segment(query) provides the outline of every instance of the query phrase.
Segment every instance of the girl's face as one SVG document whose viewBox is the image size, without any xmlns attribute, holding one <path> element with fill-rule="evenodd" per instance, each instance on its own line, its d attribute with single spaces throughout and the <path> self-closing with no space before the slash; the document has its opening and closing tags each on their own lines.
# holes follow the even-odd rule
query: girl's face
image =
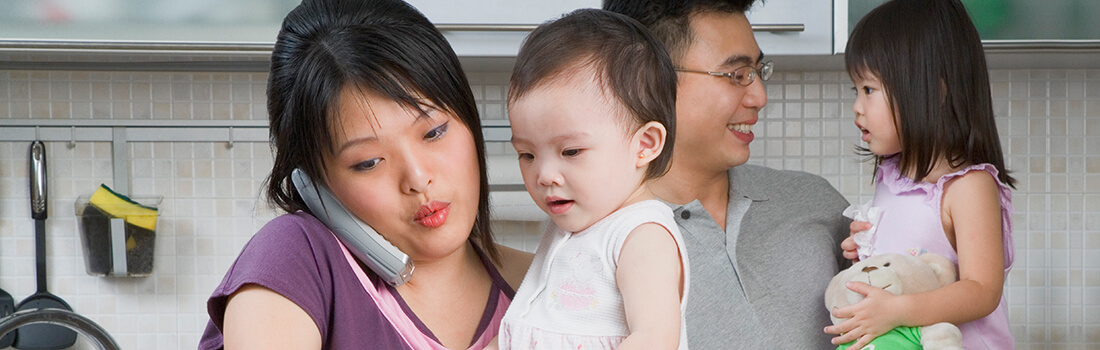
<svg viewBox="0 0 1100 350">
<path fill-rule="evenodd" d="M 326 158 L 327 183 L 339 200 L 351 211 L 415 261 L 429 261 L 449 256 L 463 249 L 473 226 L 478 209 L 480 176 L 476 149 L 470 129 L 452 114 L 423 99 L 425 114 L 376 93 L 347 86 L 340 94 L 333 133 L 335 153 Z"/>
<path fill-rule="evenodd" d="M 530 91 L 509 106 L 509 116 L 512 132 L 512 143 L 519 157 L 519 164 L 526 188 L 534 201 L 561 228 L 570 232 L 581 231 L 623 206 L 641 186 L 646 168 L 639 165 L 640 146 L 634 144 L 626 133 L 622 119 L 625 112 L 619 103 L 597 82 L 590 68 L 571 73 Z"/>
<path fill-rule="evenodd" d="M 891 99 L 883 89 L 883 86 L 877 75 L 864 71 L 863 78 L 853 77 L 856 93 L 856 98 L 853 108 L 855 115 L 855 124 L 862 134 L 862 141 L 868 144 L 868 148 L 874 155 L 887 156 L 901 152 L 901 143 L 891 105 Z"/>
</svg>

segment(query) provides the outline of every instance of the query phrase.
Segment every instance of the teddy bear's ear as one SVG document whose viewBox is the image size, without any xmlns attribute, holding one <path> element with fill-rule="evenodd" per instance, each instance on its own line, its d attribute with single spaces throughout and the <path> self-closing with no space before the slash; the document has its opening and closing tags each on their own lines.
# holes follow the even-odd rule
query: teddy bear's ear
<svg viewBox="0 0 1100 350">
<path fill-rule="evenodd" d="M 957 280 L 957 273 L 954 264 L 949 260 L 941 255 L 933 253 L 925 253 L 918 256 L 917 258 L 931 267 L 937 278 L 941 286 L 949 284 Z"/>
</svg>

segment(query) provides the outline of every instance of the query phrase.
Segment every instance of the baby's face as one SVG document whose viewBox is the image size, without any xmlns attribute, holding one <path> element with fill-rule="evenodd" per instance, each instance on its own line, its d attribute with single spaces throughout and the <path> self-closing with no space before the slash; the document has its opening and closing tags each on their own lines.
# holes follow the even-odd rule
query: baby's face
<svg viewBox="0 0 1100 350">
<path fill-rule="evenodd" d="M 633 135 L 625 124 L 624 110 L 617 100 L 596 81 L 589 68 L 580 72 L 561 77 L 529 92 L 509 105 L 509 116 L 512 132 L 512 142 L 518 154 L 521 171 L 527 190 L 535 202 L 561 228 L 570 232 L 580 232 L 624 205 L 630 197 L 639 190 L 646 168 L 638 165 L 640 146 L 632 143 Z"/>
</svg>

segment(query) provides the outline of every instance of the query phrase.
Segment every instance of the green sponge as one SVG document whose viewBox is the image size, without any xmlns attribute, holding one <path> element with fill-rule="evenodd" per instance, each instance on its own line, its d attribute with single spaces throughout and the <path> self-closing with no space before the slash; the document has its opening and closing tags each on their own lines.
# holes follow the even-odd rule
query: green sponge
<svg viewBox="0 0 1100 350">
<path fill-rule="evenodd" d="M 152 231 L 154 231 L 157 221 L 157 209 L 145 206 L 132 200 L 126 196 L 115 192 L 105 185 L 102 184 L 89 199 L 89 203 L 105 213 L 109 216 L 124 219 L 126 223 Z"/>
</svg>

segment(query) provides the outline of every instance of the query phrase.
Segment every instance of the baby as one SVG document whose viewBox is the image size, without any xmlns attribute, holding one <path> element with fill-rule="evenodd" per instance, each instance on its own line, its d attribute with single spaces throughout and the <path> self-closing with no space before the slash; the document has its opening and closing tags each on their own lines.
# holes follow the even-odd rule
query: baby
<svg viewBox="0 0 1100 350">
<path fill-rule="evenodd" d="M 544 234 L 530 268 L 502 322 L 499 342 L 500 348 L 593 349 L 687 349 L 682 316 L 689 286 L 687 255 L 671 209 L 654 197 L 645 183 L 666 173 L 671 160 L 674 130 L 676 73 L 664 47 L 637 22 L 620 14 L 585 8 L 543 25 L 530 34 L 519 53 L 511 80 L 508 98 L 512 137 L 527 191 L 552 221 Z"/>
</svg>

